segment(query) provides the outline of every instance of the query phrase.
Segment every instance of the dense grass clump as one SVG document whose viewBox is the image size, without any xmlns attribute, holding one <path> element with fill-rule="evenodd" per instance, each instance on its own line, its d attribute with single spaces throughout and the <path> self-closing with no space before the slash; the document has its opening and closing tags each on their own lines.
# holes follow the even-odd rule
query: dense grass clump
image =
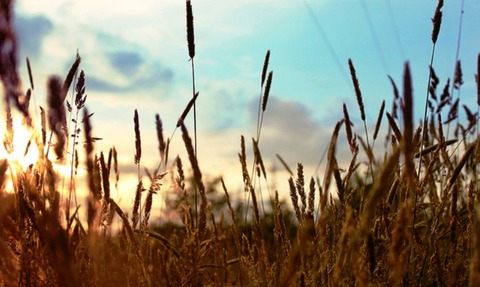
<svg viewBox="0 0 480 287">
<path fill-rule="evenodd" d="M 180 129 L 192 174 L 185 174 L 183 160 L 179 156 L 168 165 L 170 138 L 166 139 L 160 115 L 155 116 L 160 158 L 158 169 L 141 174 L 141 130 L 138 110 L 133 111 L 135 138 L 134 164 L 138 167 L 137 190 L 125 191 L 136 195 L 131 210 L 126 211 L 110 196 L 110 190 L 119 180 L 117 153 L 114 147 L 105 154 L 96 150 L 93 129 L 93 114 L 87 108 L 87 73 L 80 71 L 81 57 L 77 56 L 64 80 L 56 76 L 49 78 L 47 108 L 40 107 L 40 124 L 33 121 L 29 104 L 34 85 L 30 64 L 27 58 L 30 86 L 26 92 L 22 91 L 18 74 L 16 38 L 12 25 L 12 9 L 10 1 L 2 1 L 0 20 L 6 26 L 0 30 L 0 75 L 4 91 L 5 121 L 3 144 L 8 155 L 14 150 L 12 116 L 16 110 L 31 133 L 25 149 L 37 149 L 38 160 L 26 168 L 11 158 L 0 159 L 0 286 L 403 286 L 478 286 L 480 282 L 480 214 L 478 210 L 479 158 L 478 113 L 463 105 L 467 122 L 459 121 L 460 99 L 451 93 L 449 79 L 439 95 L 439 80 L 431 66 L 423 122 L 418 126 L 414 121 L 412 79 L 408 62 L 404 65 L 401 90 L 390 77 L 394 93 L 391 112 L 386 112 L 383 100 L 370 140 L 359 80 L 352 59 L 348 63 L 364 129 L 364 136 L 354 133 L 347 105 L 343 104 L 343 116 L 334 127 L 327 152 L 327 166 L 323 180 L 306 177 L 301 162 L 294 172 L 282 161 L 291 176 L 288 180 L 292 210 L 280 199 L 277 191 L 271 192 L 270 198 L 263 198 L 260 182 L 268 179 L 261 152 L 261 128 L 273 79 L 273 72 L 269 72 L 270 50 L 266 54 L 261 75 L 257 130 L 252 140 L 252 159 L 247 153 L 245 138 L 241 136 L 239 157 L 245 194 L 244 203 L 235 202 L 222 179 L 206 183 L 197 159 L 196 116 L 192 141 L 185 119 L 198 100 L 199 93 L 195 89 L 193 10 L 191 2 L 186 0 L 187 45 L 192 67 L 192 98 L 179 118 L 175 129 Z M 169 207 L 182 221 L 149 225 L 153 199 L 167 179 L 171 181 Z M 347 170 L 343 170 L 338 161 L 336 148 L 344 128 L 351 155 Z M 443 1 L 439 1 L 433 20 L 432 42 L 434 47 L 440 32 Z M 374 147 L 384 116 L 388 123 L 385 152 Z M 64 178 L 54 166 L 59 160 L 70 167 L 69 185 L 62 184 Z M 77 197 L 78 186 L 85 186 L 89 192 L 86 206 L 81 206 Z M 460 89 L 463 82 L 461 67 L 458 63 L 452 89 Z M 480 54 L 476 80 L 480 106 Z M 76 175 L 80 165 L 85 167 L 88 176 L 81 179 Z M 75 88 L 71 104 L 66 98 L 72 84 Z"/>
</svg>

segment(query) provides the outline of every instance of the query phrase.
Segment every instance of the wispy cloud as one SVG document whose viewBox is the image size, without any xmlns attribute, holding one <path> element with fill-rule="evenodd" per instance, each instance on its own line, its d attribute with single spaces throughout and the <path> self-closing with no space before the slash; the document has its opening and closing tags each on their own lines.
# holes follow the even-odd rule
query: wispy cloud
<svg viewBox="0 0 480 287">
<path fill-rule="evenodd" d="M 121 95 L 128 95 L 128 93 L 143 91 L 151 91 L 161 86 L 165 87 L 171 85 L 174 77 L 174 71 L 168 67 L 164 67 L 159 61 L 147 61 L 138 51 L 128 50 L 112 51 L 104 51 L 110 73 L 95 73 L 95 69 L 93 65 L 89 65 L 92 69 L 93 73 L 90 79 L 89 84 L 90 89 L 94 91 L 109 92 L 116 93 L 121 92 Z M 151 97 L 152 95 L 144 92 L 144 96 Z"/>
<path fill-rule="evenodd" d="M 260 148 L 264 150 L 265 156 L 271 160 L 275 158 L 275 154 L 279 154 L 286 159 L 296 161 L 293 163 L 301 162 L 307 165 L 316 165 L 320 159 L 328 138 L 328 130 L 316 119 L 313 111 L 303 104 L 298 102 L 282 99 L 274 96 L 269 99 L 265 115 L 260 142 Z M 250 119 L 256 121 L 256 107 L 259 103 L 252 103 L 249 110 L 251 114 Z"/>
<path fill-rule="evenodd" d="M 19 15 L 15 19 L 15 25 L 19 39 L 21 51 L 23 54 L 32 56 L 33 57 L 37 57 L 41 53 L 45 37 L 51 33 L 53 29 L 53 24 L 47 17 L 43 16 L 34 16 L 32 17 Z"/>
<path fill-rule="evenodd" d="M 139 69 L 144 63 L 144 60 L 139 53 L 131 51 L 118 51 L 120 52 L 115 52 L 109 55 L 108 56 L 110 62 L 113 68 L 119 72 L 126 76 L 135 76 Z"/>
</svg>

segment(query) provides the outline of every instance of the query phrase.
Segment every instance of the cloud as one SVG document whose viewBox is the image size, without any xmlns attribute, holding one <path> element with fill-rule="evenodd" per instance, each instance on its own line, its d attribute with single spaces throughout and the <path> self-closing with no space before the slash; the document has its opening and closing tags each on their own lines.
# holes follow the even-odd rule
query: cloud
<svg viewBox="0 0 480 287">
<path fill-rule="evenodd" d="M 120 93 L 131 94 L 132 92 L 145 91 L 151 90 L 161 85 L 169 84 L 173 78 L 173 71 L 166 69 L 158 69 L 150 67 L 146 67 L 149 71 L 148 73 L 123 81 L 119 81 L 113 77 L 114 73 L 109 74 L 106 78 L 99 75 L 90 76 L 87 83 L 90 90 L 103 92 Z M 145 93 L 145 95 L 149 95 L 149 93 Z"/>
<path fill-rule="evenodd" d="M 21 51 L 22 54 L 31 57 L 35 57 L 39 55 L 41 51 L 43 42 L 46 36 L 48 36 L 53 29 L 53 25 L 51 21 L 47 18 L 43 16 L 36 16 L 28 17 L 30 16 L 17 15 L 15 19 L 15 25 L 19 39 Z"/>
<path fill-rule="evenodd" d="M 119 51 L 108 55 L 111 66 L 119 72 L 128 77 L 129 76 L 135 75 L 138 71 L 142 64 L 144 64 L 144 60 L 138 53 L 129 51 Z"/>
<path fill-rule="evenodd" d="M 136 87 L 143 88 L 152 88 L 156 87 L 170 84 L 173 80 L 175 75 L 173 70 L 167 67 L 162 66 L 158 61 L 157 63 L 147 64 L 144 65 L 145 70 L 140 74 L 138 78 L 136 78 L 130 90 L 136 90 Z"/>
<path fill-rule="evenodd" d="M 323 127 L 314 117 L 312 113 L 306 106 L 301 103 L 283 99 L 274 96 L 269 98 L 264 117 L 260 141 L 260 148 L 264 155 L 271 160 L 275 158 L 275 154 L 279 154 L 287 160 L 288 159 L 297 162 L 314 165 L 320 160 L 323 150 L 326 146 L 328 138 L 327 127 Z M 257 118 L 258 100 L 253 100 L 249 108 L 251 124 L 256 125 Z"/>
<path fill-rule="evenodd" d="M 291 170 L 295 170 L 297 163 L 303 163 L 307 176 L 313 176 L 318 175 L 322 178 L 327 162 L 325 153 L 329 146 L 335 124 L 342 116 L 338 117 L 332 124 L 332 117 L 330 113 L 319 118 L 310 107 L 298 102 L 277 97 L 274 96 L 269 99 L 265 113 L 261 134 L 259 147 L 264 161 L 267 167 L 272 165 L 281 171 L 285 170 L 276 156 L 277 153 L 284 159 Z M 349 147 L 347 143 L 343 125 L 340 130 L 336 150 L 336 157 L 341 168 L 347 169 L 352 157 Z M 258 101 L 251 101 L 250 108 L 250 116 L 251 124 L 256 126 Z M 246 137 L 247 145 L 251 145 L 251 139 Z"/>
<path fill-rule="evenodd" d="M 21 50 L 21 57 L 28 56 L 33 60 L 32 65 L 36 74 L 57 73 L 66 73 L 72 64 L 68 59 L 75 55 L 75 51 L 79 51 L 82 61 L 81 67 L 87 74 L 87 88 L 91 91 L 98 91 L 106 93 L 115 93 L 121 96 L 127 94 L 135 93 L 141 97 L 147 98 L 152 96 L 152 90 L 164 92 L 171 88 L 171 84 L 175 77 L 174 68 L 163 60 L 154 54 L 150 53 L 148 48 L 133 42 L 112 30 L 94 29 L 81 23 L 76 18 L 69 22 L 67 17 L 53 17 L 47 13 L 41 14 L 34 14 L 20 9 L 15 18 L 15 22 Z"/>
<path fill-rule="evenodd" d="M 125 91 L 125 88 L 120 87 L 107 81 L 97 77 L 93 76 L 89 76 L 86 82 L 86 84 L 89 90 L 93 91 L 104 92 L 121 92 Z"/>
<path fill-rule="evenodd" d="M 208 127 L 208 131 L 219 132 L 224 132 L 229 129 L 234 128 L 243 127 L 248 123 L 247 115 L 248 103 L 247 92 L 246 88 L 232 85 L 229 89 L 227 84 L 233 82 L 227 81 L 216 87 L 208 89 L 204 92 L 200 92 L 199 100 L 200 100 L 199 104 L 202 114 L 209 115 L 201 119 Z M 202 103 L 208 103 L 205 105 Z"/>
<path fill-rule="evenodd" d="M 88 83 L 90 89 L 96 91 L 118 93 L 129 93 L 143 91 L 150 91 L 161 86 L 164 88 L 169 86 L 172 82 L 174 78 L 174 74 L 173 70 L 161 64 L 158 59 L 152 59 L 148 62 L 142 57 L 140 52 L 131 50 L 109 51 L 103 51 L 103 57 L 106 58 L 106 63 L 108 67 L 103 67 L 109 72 L 95 73 L 93 65 L 90 71 L 94 71 L 89 80 Z M 147 95 L 150 93 L 144 93 Z"/>
</svg>

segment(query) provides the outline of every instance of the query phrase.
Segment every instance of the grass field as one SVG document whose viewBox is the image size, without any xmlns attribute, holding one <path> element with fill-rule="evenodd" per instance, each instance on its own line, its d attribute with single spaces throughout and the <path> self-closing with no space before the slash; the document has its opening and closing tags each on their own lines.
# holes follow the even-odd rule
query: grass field
<svg viewBox="0 0 480 287">
<path fill-rule="evenodd" d="M 373 130 L 368 129 L 360 84 L 353 61 L 349 60 L 348 64 L 361 118 L 364 132 L 354 133 L 347 105 L 337 107 L 344 115 L 334 127 L 327 152 L 324 178 L 306 178 L 301 162 L 294 169 L 284 165 L 292 177 L 283 179 L 289 183 L 291 202 L 281 201 L 277 191 L 271 191 L 271 199 L 261 197 L 260 186 L 269 176 L 264 164 L 260 147 L 263 117 L 268 111 L 269 91 L 274 82 L 273 72 L 269 70 L 270 50 L 266 54 L 261 74 L 261 90 L 258 107 L 257 132 L 252 141 L 252 154 L 247 154 L 246 140 L 242 135 L 238 155 L 246 194 L 242 203 L 232 198 L 223 180 L 206 183 L 197 160 L 197 124 L 196 109 L 198 92 L 195 87 L 195 45 L 193 11 L 190 1 L 186 2 L 187 45 L 192 67 L 192 99 L 179 118 L 173 136 L 182 137 L 188 158 L 169 158 L 170 138 L 165 138 L 161 118 L 156 118 L 157 135 L 160 157 L 158 168 L 141 176 L 142 142 L 137 110 L 133 111 L 135 138 L 130 139 L 135 146 L 134 163 L 138 169 L 138 184 L 135 193 L 134 205 L 129 209 L 121 208 L 110 193 L 120 177 L 115 147 L 103 152 L 95 149 L 95 142 L 101 140 L 92 133 L 95 116 L 87 109 L 88 72 L 80 70 L 81 58 L 77 57 L 65 79 L 53 76 L 48 79 L 47 103 L 39 108 L 40 122 L 33 122 L 31 100 L 34 83 L 30 67 L 27 92 L 21 90 L 18 72 L 16 35 L 13 26 L 11 1 L 1 1 L 0 20 L 4 28 L 0 29 L 0 74 L 3 86 L 5 119 L 3 143 L 6 157 L 0 160 L 0 286 L 468 286 L 480 286 L 480 212 L 478 208 L 479 161 L 480 157 L 478 119 L 480 109 L 463 105 L 459 97 L 463 82 L 460 61 L 452 80 L 438 79 L 431 66 L 427 94 L 415 96 L 425 108 L 424 122 L 418 125 L 413 118 L 413 90 L 409 63 L 404 63 L 402 83 L 391 82 L 394 96 L 390 108 L 383 101 Z M 152 225 L 150 216 L 155 196 L 168 181 L 169 200 L 165 212 L 174 212 L 182 221 Z M 440 34 L 443 1 L 439 1 L 432 20 L 432 63 L 437 38 Z M 336 151 L 339 144 L 350 146 L 350 162 L 347 169 L 340 168 Z M 29 134 L 29 140 L 23 143 L 16 141 L 16 114 Z M 15 157 L 20 147 L 22 154 L 34 154 L 35 163 L 25 166 Z M 480 53 L 476 63 L 477 104 L 480 105 Z M 89 189 L 86 201 L 80 201 L 77 192 L 79 188 Z M 193 115 L 194 125 L 188 129 L 184 120 L 188 114 Z M 388 131 L 385 140 L 378 136 L 382 126 Z M 86 176 L 78 177 L 79 169 L 86 169 Z M 69 171 L 60 172 L 58 161 Z M 383 144 L 386 149 L 373 148 Z"/>
</svg>

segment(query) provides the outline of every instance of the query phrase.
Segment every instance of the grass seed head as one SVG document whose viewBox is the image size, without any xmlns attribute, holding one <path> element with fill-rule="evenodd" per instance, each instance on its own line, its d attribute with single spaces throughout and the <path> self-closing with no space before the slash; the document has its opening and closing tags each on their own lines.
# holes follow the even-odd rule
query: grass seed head
<svg viewBox="0 0 480 287">
<path fill-rule="evenodd" d="M 139 120 L 138 113 L 137 109 L 135 109 L 134 114 L 134 122 L 135 142 L 135 151 L 134 162 L 135 164 L 139 164 L 140 163 L 142 151 L 141 146 L 141 137 L 140 133 Z"/>
<path fill-rule="evenodd" d="M 267 50 L 267 54 L 266 52 L 263 68 L 262 70 L 261 81 L 261 86 L 263 86 L 266 78 L 266 75 L 268 68 L 270 56 L 270 50 Z"/>
<path fill-rule="evenodd" d="M 438 2 L 437 6 L 435 10 L 434 16 L 432 19 L 433 28 L 432 31 L 432 40 L 433 44 L 436 44 L 440 30 L 442 19 L 442 14 L 443 14 L 441 10 L 443 6 L 444 2 L 443 0 L 438 0 Z"/>
<path fill-rule="evenodd" d="M 348 60 L 348 61 L 351 77 L 354 87 L 356 97 L 358 105 L 360 110 L 362 122 L 363 121 L 367 120 L 366 119 L 363 100 L 360 88 L 359 82 L 357 77 L 355 68 L 351 59 Z"/>
<path fill-rule="evenodd" d="M 187 32 L 187 36 L 188 50 L 190 59 L 193 59 L 195 55 L 195 40 L 194 33 L 193 14 L 191 2 L 192 1 L 188 0 L 186 2 L 186 18 Z"/>
</svg>

